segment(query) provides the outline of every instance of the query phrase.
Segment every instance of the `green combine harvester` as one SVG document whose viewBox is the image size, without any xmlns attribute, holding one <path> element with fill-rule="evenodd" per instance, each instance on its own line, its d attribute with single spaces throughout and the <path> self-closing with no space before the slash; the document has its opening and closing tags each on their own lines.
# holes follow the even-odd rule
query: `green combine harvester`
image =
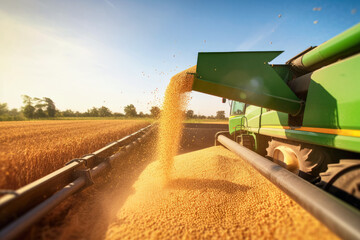
<svg viewBox="0 0 360 240">
<path fill-rule="evenodd" d="M 326 190 L 359 207 L 360 195 L 360 37 L 360 23 L 317 47 L 311 47 L 289 60 L 283 65 L 268 64 L 283 51 L 235 52 L 207 52 L 198 54 L 197 69 L 192 90 L 222 97 L 224 102 L 228 99 L 232 100 L 229 121 L 229 132 L 235 141 L 244 146 L 251 149 L 283 166 L 292 172 L 311 182 L 318 184 Z"/>
</svg>

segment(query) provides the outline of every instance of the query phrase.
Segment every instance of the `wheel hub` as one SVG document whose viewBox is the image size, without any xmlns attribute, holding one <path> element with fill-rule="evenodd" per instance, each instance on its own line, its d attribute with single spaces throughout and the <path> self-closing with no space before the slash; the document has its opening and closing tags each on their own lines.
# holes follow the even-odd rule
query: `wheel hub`
<svg viewBox="0 0 360 240">
<path fill-rule="evenodd" d="M 279 146 L 274 149 L 273 158 L 274 162 L 276 162 L 280 165 L 284 167 L 290 171 L 297 174 L 299 170 L 299 162 L 297 157 L 293 150 L 284 146 Z"/>
</svg>

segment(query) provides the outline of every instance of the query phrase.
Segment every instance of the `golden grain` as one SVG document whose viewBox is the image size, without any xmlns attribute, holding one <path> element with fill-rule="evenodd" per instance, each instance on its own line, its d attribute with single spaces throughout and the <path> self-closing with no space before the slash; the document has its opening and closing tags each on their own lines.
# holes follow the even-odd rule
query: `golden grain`
<svg viewBox="0 0 360 240">
<path fill-rule="evenodd" d="M 163 175 L 165 182 L 169 180 L 171 176 L 173 158 L 177 153 L 179 146 L 183 125 L 184 112 L 190 97 L 185 93 L 191 91 L 194 76 L 186 73 L 194 73 L 196 70 L 196 65 L 179 73 L 172 77 L 165 93 L 165 97 L 160 117 L 158 147 L 158 158 L 161 164 Z"/>
<path fill-rule="evenodd" d="M 116 218 L 107 230 L 106 239 L 113 239 L 218 239 L 337 239 L 330 231 L 244 161 L 234 154 L 222 147 L 212 147 L 198 151 L 176 156 L 174 162 L 173 179 L 163 188 L 161 178 L 158 174 L 162 165 L 157 161 L 150 164 L 142 173 L 137 182 L 133 185 L 135 194 L 129 197 L 125 204 L 118 212 Z"/>
</svg>

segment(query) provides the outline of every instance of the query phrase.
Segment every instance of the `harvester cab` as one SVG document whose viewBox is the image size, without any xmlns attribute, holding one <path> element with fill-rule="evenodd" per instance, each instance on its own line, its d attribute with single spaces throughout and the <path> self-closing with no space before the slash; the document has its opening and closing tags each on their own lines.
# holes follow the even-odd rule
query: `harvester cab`
<svg viewBox="0 0 360 240">
<path fill-rule="evenodd" d="M 232 100 L 231 111 L 229 119 L 229 133 L 233 135 L 235 141 L 264 155 L 295 173 L 310 181 L 319 181 L 320 177 L 323 185 L 328 189 L 335 188 L 360 199 L 360 189 L 356 187 L 360 182 L 360 97 L 359 93 L 360 87 L 360 23 L 317 47 L 312 47 L 297 55 L 282 65 L 268 64 L 282 52 L 280 51 L 198 53 L 197 68 L 193 85 L 193 90 Z M 344 159 L 352 159 L 351 164 L 336 165 Z M 338 166 L 335 174 L 334 165 Z"/>
</svg>

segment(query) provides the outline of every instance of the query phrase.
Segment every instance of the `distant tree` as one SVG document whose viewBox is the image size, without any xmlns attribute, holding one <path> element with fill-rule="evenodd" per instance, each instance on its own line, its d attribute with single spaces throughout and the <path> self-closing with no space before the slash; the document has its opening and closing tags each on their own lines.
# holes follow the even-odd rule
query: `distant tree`
<svg viewBox="0 0 360 240">
<path fill-rule="evenodd" d="M 89 117 L 90 115 L 90 110 L 89 108 L 86 112 L 82 113 L 82 117 Z"/>
<path fill-rule="evenodd" d="M 56 108 L 55 115 L 54 117 L 58 118 L 56 117 L 62 117 L 63 116 L 61 111 L 57 109 Z"/>
<path fill-rule="evenodd" d="M 216 114 L 216 118 L 219 119 L 225 119 L 225 111 L 217 111 Z"/>
<path fill-rule="evenodd" d="M 107 107 L 103 106 L 102 107 L 98 109 L 99 115 L 101 117 L 107 117 L 112 116 L 112 113 Z"/>
<path fill-rule="evenodd" d="M 22 110 L 24 115 L 26 118 L 30 118 L 30 119 L 34 117 L 35 108 L 31 105 L 28 105 L 24 106 Z"/>
<path fill-rule="evenodd" d="M 0 103 L 0 121 L 7 121 L 20 120 L 24 120 L 24 119 L 19 111 L 15 108 L 14 108 L 10 110 L 9 111 L 7 103 Z"/>
<path fill-rule="evenodd" d="M 144 118 L 145 116 L 145 115 L 142 111 L 137 115 L 141 118 Z"/>
<path fill-rule="evenodd" d="M 46 109 L 46 104 L 43 99 L 41 99 L 36 97 L 32 99 L 34 100 L 32 101 L 35 101 L 35 107 L 34 118 L 43 118 L 47 117 L 47 116 L 44 110 Z"/>
<path fill-rule="evenodd" d="M 23 96 L 23 101 L 26 105 L 30 105 L 35 104 L 34 109 L 35 107 L 34 116 L 34 117 L 38 118 L 51 117 L 55 117 L 56 112 L 56 108 L 54 103 L 51 99 L 46 97 L 42 98 L 37 98 L 39 97 L 32 98 L 26 95 Z"/>
<path fill-rule="evenodd" d="M 35 101 L 35 106 L 36 110 L 41 108 L 41 109 L 45 110 L 46 106 L 46 104 L 43 99 L 35 97 L 31 100 L 33 100 L 34 103 Z"/>
<path fill-rule="evenodd" d="M 60 114 L 64 117 L 74 117 L 75 115 L 75 114 L 72 110 L 68 109 L 64 111 Z"/>
<path fill-rule="evenodd" d="M 191 119 L 189 118 L 194 118 L 194 111 L 192 110 L 187 110 L 186 113 L 186 118 Z"/>
<path fill-rule="evenodd" d="M 27 95 L 22 95 L 23 100 L 23 104 L 28 105 L 32 105 L 33 103 L 32 98 Z"/>
<path fill-rule="evenodd" d="M 158 118 L 160 114 L 160 108 L 156 106 L 152 106 L 150 112 L 152 117 L 154 118 Z"/>
<path fill-rule="evenodd" d="M 35 107 L 33 106 L 33 102 L 32 98 L 27 95 L 22 95 L 24 107 L 23 105 L 22 109 L 23 113 L 26 118 L 32 118 L 34 117 Z"/>
<path fill-rule="evenodd" d="M 8 112 L 9 115 L 15 117 L 15 116 L 19 116 L 20 114 L 18 111 L 18 109 L 14 108 L 12 109 Z"/>
<path fill-rule="evenodd" d="M 91 117 L 99 117 L 99 112 L 97 108 L 93 107 L 92 109 L 88 110 L 90 118 Z"/>
<path fill-rule="evenodd" d="M 119 117 L 123 117 L 124 115 L 124 114 L 116 112 L 112 114 L 114 115 L 112 116 Z"/>
<path fill-rule="evenodd" d="M 125 115 L 128 117 L 133 117 L 137 115 L 136 109 L 134 105 L 132 104 L 125 106 L 124 109 Z"/>
<path fill-rule="evenodd" d="M 46 103 L 46 111 L 48 116 L 51 117 L 55 117 L 56 112 L 56 108 L 54 102 L 50 98 L 44 97 L 42 101 Z"/>
<path fill-rule="evenodd" d="M 38 118 L 46 118 L 47 116 L 45 112 L 42 108 L 37 108 L 34 113 L 33 117 Z"/>
<path fill-rule="evenodd" d="M 8 109 L 7 103 L 0 103 L 0 115 L 4 115 L 4 114 L 8 113 L 9 110 Z"/>
</svg>

